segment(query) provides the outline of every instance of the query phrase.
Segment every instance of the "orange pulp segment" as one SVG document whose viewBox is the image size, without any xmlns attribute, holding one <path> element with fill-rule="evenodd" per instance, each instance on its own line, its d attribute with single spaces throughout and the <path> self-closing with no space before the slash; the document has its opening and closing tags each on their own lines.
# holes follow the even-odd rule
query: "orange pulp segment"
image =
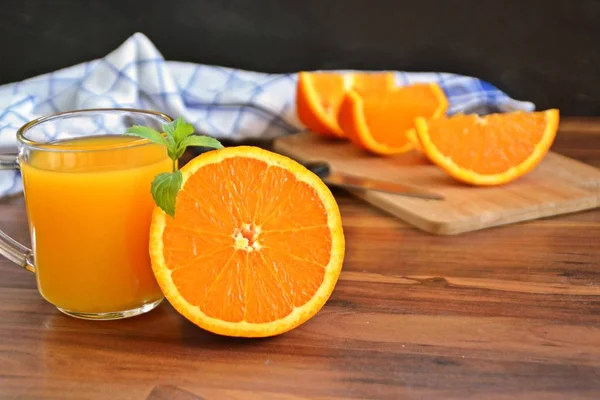
<svg viewBox="0 0 600 400">
<path fill-rule="evenodd" d="M 300 72 L 298 76 L 296 97 L 297 113 L 300 120 L 309 130 L 321 135 L 333 137 L 344 137 L 344 133 L 338 125 L 337 116 L 340 103 L 344 95 L 348 90 L 352 89 L 360 93 L 379 92 L 391 90 L 395 87 L 395 78 L 393 72 L 364 72 L 346 73 L 324 72 Z"/>
<path fill-rule="evenodd" d="M 341 128 L 349 139 L 356 145 L 375 154 L 384 155 L 399 154 L 413 149 L 414 143 L 410 141 L 406 132 L 414 127 L 415 118 L 419 116 L 429 119 L 440 117 L 444 115 L 448 107 L 448 102 L 444 93 L 437 84 L 416 84 L 398 88 L 392 91 L 377 93 L 373 92 L 363 95 L 351 90 L 345 96 L 339 109 L 338 120 Z"/>
</svg>

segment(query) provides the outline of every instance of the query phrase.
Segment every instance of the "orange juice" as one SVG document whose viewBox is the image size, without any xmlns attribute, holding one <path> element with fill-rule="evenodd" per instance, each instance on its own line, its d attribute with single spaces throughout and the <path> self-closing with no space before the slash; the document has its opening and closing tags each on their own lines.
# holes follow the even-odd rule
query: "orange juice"
<svg viewBox="0 0 600 400">
<path fill-rule="evenodd" d="M 172 165 L 164 147 L 150 143 L 141 144 L 141 139 L 132 136 L 102 135 L 56 142 L 44 146 L 44 150 L 31 150 L 29 154 L 21 159 L 21 165 L 32 244 L 39 290 L 46 299 L 64 311 L 75 313 L 105 313 L 126 311 L 163 299 L 151 269 L 148 246 L 150 221 L 154 204 L 150 191 L 151 181 L 160 172 L 170 172 Z"/>
</svg>

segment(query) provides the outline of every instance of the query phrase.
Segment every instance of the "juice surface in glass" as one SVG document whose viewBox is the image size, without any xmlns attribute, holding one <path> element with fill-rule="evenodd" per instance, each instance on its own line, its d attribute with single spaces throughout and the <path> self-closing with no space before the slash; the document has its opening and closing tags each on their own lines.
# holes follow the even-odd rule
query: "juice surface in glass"
<svg viewBox="0 0 600 400">
<path fill-rule="evenodd" d="M 150 220 L 154 204 L 150 191 L 151 182 L 158 173 L 171 171 L 172 165 L 164 147 L 150 143 L 140 145 L 140 138 L 123 135 L 101 135 L 54 142 L 46 145 L 44 150 L 33 150 L 26 160 L 20 160 L 39 290 L 46 299 L 64 311 L 79 313 L 103 313 L 127 310 L 162 299 L 162 294 L 152 273 L 148 249 Z"/>
</svg>

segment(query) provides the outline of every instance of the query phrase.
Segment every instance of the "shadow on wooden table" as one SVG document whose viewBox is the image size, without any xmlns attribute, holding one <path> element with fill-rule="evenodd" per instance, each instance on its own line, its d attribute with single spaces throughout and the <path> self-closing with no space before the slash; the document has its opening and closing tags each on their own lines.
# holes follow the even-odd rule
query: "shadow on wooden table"
<svg viewBox="0 0 600 400">
<path fill-rule="evenodd" d="M 192 393 L 171 385 L 161 385 L 154 387 L 152 391 L 145 400 L 203 400 L 203 397 L 198 396 Z"/>
<path fill-rule="evenodd" d="M 58 312 L 46 316 L 42 324 L 45 328 L 44 337 L 44 344 L 51 347 L 55 343 L 53 335 L 62 336 L 67 332 L 72 335 L 75 341 L 87 341 L 85 337 L 77 337 L 79 333 L 85 332 L 93 335 L 100 334 L 106 334 L 132 337 L 140 332 L 153 332 L 151 339 L 171 340 L 176 338 L 176 343 L 184 347 L 192 347 L 206 349 L 213 351 L 224 350 L 246 350 L 261 346 L 274 338 L 260 338 L 256 339 L 234 338 L 217 335 L 200 328 L 177 313 L 165 299 L 162 304 L 152 311 L 146 314 L 122 320 L 108 321 L 86 321 L 66 316 Z"/>
</svg>

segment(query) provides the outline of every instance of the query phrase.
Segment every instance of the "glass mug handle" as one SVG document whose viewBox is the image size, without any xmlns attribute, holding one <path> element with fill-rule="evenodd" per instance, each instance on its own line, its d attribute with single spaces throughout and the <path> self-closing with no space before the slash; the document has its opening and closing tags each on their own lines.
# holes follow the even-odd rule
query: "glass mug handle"
<svg viewBox="0 0 600 400">
<path fill-rule="evenodd" d="M 0 229 L 0 254 L 7 258 L 9 260 L 31 272 L 35 272 L 35 268 L 32 259 L 32 250 L 19 243 L 2 231 Z M 0 170 L 18 170 L 19 168 L 18 156 L 14 154 L 0 154 Z"/>
</svg>

